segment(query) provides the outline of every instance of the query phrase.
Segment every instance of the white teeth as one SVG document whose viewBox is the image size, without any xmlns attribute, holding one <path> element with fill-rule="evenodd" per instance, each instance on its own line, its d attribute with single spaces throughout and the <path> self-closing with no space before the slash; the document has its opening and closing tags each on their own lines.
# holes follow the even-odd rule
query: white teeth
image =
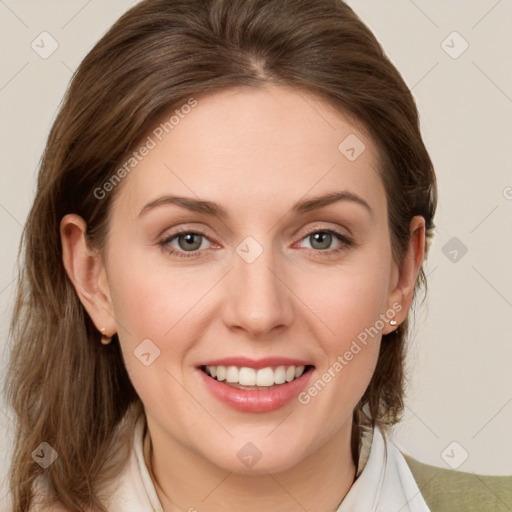
<svg viewBox="0 0 512 512">
<path fill-rule="evenodd" d="M 237 383 L 239 378 L 239 374 L 238 369 L 234 366 L 228 366 L 226 370 L 226 382 L 231 383 Z"/>
<path fill-rule="evenodd" d="M 256 376 L 256 386 L 264 386 L 266 387 L 274 385 L 274 370 L 270 367 L 266 367 L 268 368 L 263 368 L 258 370 Z"/>
<path fill-rule="evenodd" d="M 274 371 L 274 380 L 275 384 L 283 384 L 286 380 L 286 367 L 284 366 L 278 366 Z"/>
<path fill-rule="evenodd" d="M 282 384 L 286 382 L 290 382 L 304 374 L 305 366 L 286 366 L 282 365 L 275 368 L 267 367 L 256 370 L 250 367 L 220 366 L 206 366 L 206 373 L 220 381 L 223 381 L 244 386 L 252 386 L 269 387 L 275 384 Z"/>
<path fill-rule="evenodd" d="M 218 366 L 216 367 L 209 367 L 212 368 L 216 368 L 216 372 L 217 374 L 216 376 L 217 380 L 222 381 L 224 381 L 226 377 L 226 367 L 224 366 Z"/>
<path fill-rule="evenodd" d="M 257 379 L 257 375 L 255 370 L 251 368 L 246 367 L 242 367 L 239 372 L 238 379 L 238 383 L 242 385 L 248 386 L 252 386 L 256 385 Z"/>
</svg>

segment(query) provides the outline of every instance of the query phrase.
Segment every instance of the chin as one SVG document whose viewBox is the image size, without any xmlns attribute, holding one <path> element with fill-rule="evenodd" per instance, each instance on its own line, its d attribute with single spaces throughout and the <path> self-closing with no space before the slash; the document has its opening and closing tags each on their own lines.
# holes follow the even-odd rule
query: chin
<svg viewBox="0 0 512 512">
<path fill-rule="evenodd" d="M 244 441 L 240 443 L 233 443 L 235 446 L 227 448 L 223 453 L 205 454 L 205 458 L 218 467 L 230 472 L 242 475 L 265 475 L 269 473 L 277 473 L 285 471 L 292 468 L 298 464 L 306 454 L 289 445 L 277 447 L 263 441 L 261 443 Z M 289 456 L 293 453 L 293 457 Z"/>
</svg>

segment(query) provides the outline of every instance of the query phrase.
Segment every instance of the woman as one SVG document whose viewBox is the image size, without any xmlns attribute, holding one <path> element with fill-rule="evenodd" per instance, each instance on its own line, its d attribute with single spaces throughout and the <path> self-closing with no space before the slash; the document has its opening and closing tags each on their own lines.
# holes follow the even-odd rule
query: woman
<svg viewBox="0 0 512 512">
<path fill-rule="evenodd" d="M 80 64 L 49 137 L 39 175 L 37 195 L 23 235 L 25 259 L 13 321 L 14 344 L 8 390 L 20 426 L 11 473 L 14 510 L 96 510 L 107 511 L 198 510 L 427 511 L 436 498 L 422 494 L 421 470 L 389 441 L 387 431 L 399 418 L 403 405 L 403 362 L 408 313 L 417 289 L 424 281 L 422 264 L 432 232 L 437 196 L 433 167 L 419 132 L 417 111 L 409 90 L 372 35 L 347 5 L 337 0 L 144 0 L 121 17 Z"/>
</svg>

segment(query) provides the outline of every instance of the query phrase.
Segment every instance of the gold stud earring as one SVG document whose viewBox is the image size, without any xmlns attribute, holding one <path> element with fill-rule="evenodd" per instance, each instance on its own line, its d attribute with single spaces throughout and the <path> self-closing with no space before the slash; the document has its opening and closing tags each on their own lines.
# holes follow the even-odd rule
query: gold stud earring
<svg viewBox="0 0 512 512">
<path fill-rule="evenodd" d="M 107 345 L 111 342 L 112 338 L 112 337 L 107 336 L 105 333 L 105 327 L 104 327 L 100 329 L 100 330 L 102 334 L 101 338 L 101 342 L 103 345 Z"/>
</svg>

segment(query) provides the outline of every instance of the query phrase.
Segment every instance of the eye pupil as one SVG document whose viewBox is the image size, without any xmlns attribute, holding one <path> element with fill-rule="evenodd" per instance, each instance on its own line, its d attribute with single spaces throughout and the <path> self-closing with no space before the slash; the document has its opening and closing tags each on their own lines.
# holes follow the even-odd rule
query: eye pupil
<svg viewBox="0 0 512 512">
<path fill-rule="evenodd" d="M 332 240 L 332 236 L 330 233 L 324 232 L 317 232 L 311 235 L 313 240 L 312 241 L 320 243 L 321 247 L 316 247 L 314 248 L 323 249 L 328 249 L 331 244 Z M 312 247 L 314 247 L 313 243 L 312 242 Z"/>
<path fill-rule="evenodd" d="M 201 246 L 201 242 L 200 235 L 193 233 L 188 233 L 178 237 L 178 242 L 181 249 L 186 250 L 196 250 Z M 193 241 L 196 236 L 199 241 Z M 186 240 L 184 244 L 181 243 L 182 240 Z"/>
</svg>

